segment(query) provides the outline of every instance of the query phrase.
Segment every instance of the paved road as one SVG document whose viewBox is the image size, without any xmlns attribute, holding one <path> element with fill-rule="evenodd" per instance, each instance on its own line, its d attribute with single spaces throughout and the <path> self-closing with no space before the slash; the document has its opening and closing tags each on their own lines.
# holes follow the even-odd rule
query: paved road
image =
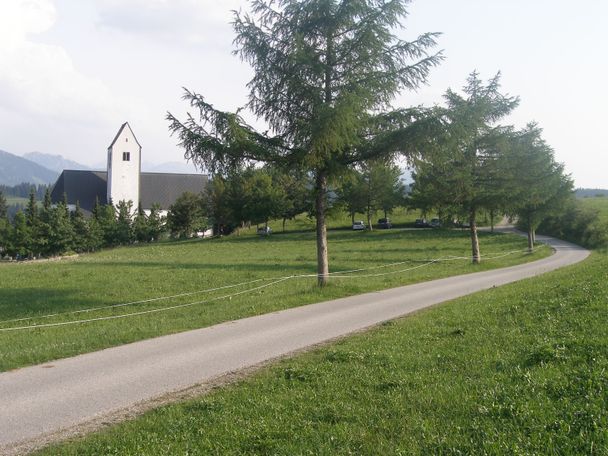
<svg viewBox="0 0 608 456">
<path fill-rule="evenodd" d="M 34 441 L 43 442 L 53 435 L 91 420 L 101 420 L 142 401 L 147 401 L 173 391 L 178 391 L 240 369 L 407 314 L 428 306 L 475 292 L 544 273 L 585 259 L 590 252 L 577 246 L 553 239 L 538 237 L 554 247 L 556 253 L 547 258 L 519 266 L 453 277 L 306 306 L 221 324 L 211 327 L 143 341 L 0 374 L 0 454 L 23 451 L 22 443 Z"/>
</svg>

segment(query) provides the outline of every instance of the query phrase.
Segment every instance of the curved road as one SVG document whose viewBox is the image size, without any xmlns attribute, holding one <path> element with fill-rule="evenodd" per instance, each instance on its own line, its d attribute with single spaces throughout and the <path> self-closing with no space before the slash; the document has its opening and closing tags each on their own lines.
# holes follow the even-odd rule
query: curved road
<svg viewBox="0 0 608 456">
<path fill-rule="evenodd" d="M 225 323 L 210 327 L 143 341 L 0 374 L 0 454 L 17 454 L 70 433 L 70 429 L 78 429 L 86 423 L 99 423 L 141 403 L 212 380 L 216 378 L 307 347 L 449 300 L 482 290 L 534 276 L 581 261 L 589 255 L 589 251 L 563 241 L 539 236 L 539 241 L 546 242 L 556 250 L 554 255 L 531 263 L 500 269 L 452 277 L 310 305 Z"/>
</svg>

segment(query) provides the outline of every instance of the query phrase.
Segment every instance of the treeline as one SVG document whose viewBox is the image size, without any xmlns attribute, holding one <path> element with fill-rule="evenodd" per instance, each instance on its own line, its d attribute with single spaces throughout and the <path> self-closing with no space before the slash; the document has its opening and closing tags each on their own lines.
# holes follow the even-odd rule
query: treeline
<svg viewBox="0 0 608 456">
<path fill-rule="evenodd" d="M 572 178 L 565 174 L 563 165 L 555 161 L 553 149 L 542 139 L 542 131 L 534 122 L 519 130 L 511 126 L 502 126 L 496 123 L 510 113 L 518 105 L 519 99 L 501 93 L 498 74 L 485 85 L 475 73 L 471 73 L 463 90 L 464 95 L 448 90 L 445 95 L 446 106 L 435 108 L 432 118 L 434 135 L 422 141 L 424 153 L 414 158 L 414 183 L 410 204 L 425 211 L 434 210 L 445 220 L 457 219 L 470 226 L 473 262 L 481 261 L 476 227 L 480 212 L 490 213 L 490 218 L 496 220 L 506 215 L 517 220 L 519 227 L 528 233 L 528 247 L 532 251 L 538 226 L 546 219 L 563 214 L 566 203 L 574 198 Z"/>
<path fill-rule="evenodd" d="M 267 225 L 270 220 L 281 219 L 285 227 L 285 221 L 293 218 L 299 214 L 311 211 L 311 180 L 305 173 L 290 170 L 286 171 L 271 167 L 258 168 L 248 167 L 233 169 L 223 175 L 215 175 L 203 192 L 199 194 L 185 193 L 172 205 L 167 216 L 167 228 L 173 237 L 189 237 L 195 232 L 212 228 L 215 234 L 229 234 L 233 231 L 259 224 Z"/>
<path fill-rule="evenodd" d="M 70 211 L 65 200 L 56 205 L 52 205 L 49 188 L 45 192 L 41 206 L 37 201 L 36 190 L 32 188 L 24 211 L 19 210 L 9 222 L 6 200 L 0 191 L 0 256 L 18 259 L 29 258 L 49 257 L 70 252 L 90 252 L 106 247 L 130 244 L 134 242 L 148 242 L 159 239 L 165 230 L 165 220 L 160 216 L 160 206 L 153 206 L 148 216 L 140 207 L 133 216 L 132 202 L 121 201 L 115 206 L 111 204 L 103 205 L 96 203 L 91 217 L 87 218 L 77 203 L 75 211 Z"/>
<path fill-rule="evenodd" d="M 16 185 L 11 186 L 0 184 L 0 191 L 3 195 L 8 196 L 24 198 L 28 198 L 33 188 L 33 190 L 35 195 L 38 200 L 42 200 L 47 190 L 49 190 L 51 186 L 42 184 L 34 185 L 24 182 Z"/>
<path fill-rule="evenodd" d="M 215 234 L 226 234 L 256 225 L 267 225 L 270 220 L 280 220 L 284 231 L 286 222 L 303 213 L 314 218 L 314 186 L 312 178 L 309 174 L 296 170 L 285 170 L 271 166 L 260 167 L 235 168 L 223 175 L 216 175 L 201 194 L 184 193 L 171 207 L 167 216 L 167 228 L 173 237 L 191 237 L 193 233 L 211 228 Z M 399 206 L 404 206 L 406 201 L 406 187 L 401 180 L 401 169 L 392 163 L 374 162 L 362 166 L 354 167 L 331 183 L 331 191 L 327 203 L 330 211 L 346 211 L 354 222 L 355 213 L 366 213 L 369 228 L 373 226 L 372 219 L 379 211 L 386 216 Z"/>
</svg>

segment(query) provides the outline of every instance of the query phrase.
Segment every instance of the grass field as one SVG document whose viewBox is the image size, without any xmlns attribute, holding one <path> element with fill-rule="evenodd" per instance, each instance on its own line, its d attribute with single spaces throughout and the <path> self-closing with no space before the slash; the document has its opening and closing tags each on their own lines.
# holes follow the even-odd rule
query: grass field
<svg viewBox="0 0 608 456">
<path fill-rule="evenodd" d="M 25 206 L 27 204 L 28 200 L 27 198 L 18 197 L 10 196 L 5 196 L 8 205 L 20 204 Z"/>
<path fill-rule="evenodd" d="M 608 254 L 595 252 L 587 261 L 546 275 L 462 298 L 271 366 L 249 378 L 193 400 L 161 408 L 78 441 L 44 450 L 44 455 L 273 454 L 389 454 L 393 455 L 462 454 L 608 454 L 608 276 Z"/>
<path fill-rule="evenodd" d="M 591 208 L 597 210 L 599 214 L 600 220 L 602 223 L 608 222 L 608 197 L 590 197 L 578 199 L 584 207 Z"/>
<path fill-rule="evenodd" d="M 549 254 L 549 249 L 542 248 L 532 255 L 524 254 L 525 240 L 517 236 L 481 234 L 482 254 L 489 254 L 515 251 L 519 253 L 483 262 L 478 266 L 470 265 L 468 233 L 459 231 L 403 230 L 355 232 L 345 230 L 329 232 L 330 269 L 335 272 L 363 268 L 381 268 L 352 274 L 381 274 L 376 277 L 332 280 L 329 286 L 318 290 L 315 277 L 296 278 L 279 282 L 264 279 L 314 273 L 316 269 L 315 236 L 312 232 L 276 234 L 264 239 L 253 235 L 231 236 L 220 239 L 156 244 L 109 250 L 71 260 L 34 263 L 0 264 L 0 371 L 25 366 L 139 340 L 310 303 L 452 275 L 505 266 L 538 258 Z M 7 328 L 49 324 L 58 326 L 8 331 Z M 199 292 L 257 280 L 251 284 L 205 293 Z M 449 256 L 464 258 L 429 264 L 430 260 Z M 154 299 L 183 293 L 191 294 L 164 300 Z M 144 300 L 153 300 L 125 306 L 107 307 Z M 401 263 L 390 267 L 382 267 L 395 262 Z M 79 322 L 99 318 L 107 320 Z M 219 299 L 227 295 L 234 295 L 229 299 Z"/>
</svg>

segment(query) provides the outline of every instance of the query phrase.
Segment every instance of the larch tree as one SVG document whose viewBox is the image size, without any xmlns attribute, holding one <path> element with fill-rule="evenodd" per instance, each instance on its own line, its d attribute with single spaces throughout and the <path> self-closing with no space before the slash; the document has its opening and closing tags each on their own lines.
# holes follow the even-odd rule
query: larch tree
<svg viewBox="0 0 608 456">
<path fill-rule="evenodd" d="M 248 84 L 249 98 L 247 106 L 256 118 L 265 122 L 269 130 L 260 132 L 249 126 L 239 112 L 224 112 L 216 109 L 199 94 L 186 90 L 184 97 L 199 113 L 182 121 L 168 113 L 171 131 L 177 135 L 186 157 L 214 172 L 248 161 L 258 161 L 283 165 L 288 168 L 298 167 L 313 174 L 317 239 L 317 269 L 319 285 L 325 285 L 329 276 L 326 224 L 328 182 L 349 167 L 371 158 L 415 150 L 415 139 L 425 128 L 411 124 L 420 110 L 391 111 L 390 103 L 402 89 L 414 89 L 425 82 L 431 68 L 440 62 L 441 54 L 428 53 L 435 45 L 436 33 L 424 34 L 412 41 L 401 40 L 394 34 L 406 17 L 408 0 L 251 0 L 251 14 L 235 13 L 234 22 L 236 53 L 253 67 L 254 75 Z"/>
<path fill-rule="evenodd" d="M 528 240 L 528 251 L 532 251 L 534 246 L 536 229 L 545 218 L 562 212 L 567 202 L 573 195 L 573 180 L 564 172 L 564 165 L 555 161 L 553 149 L 542 139 L 542 131 L 536 124 L 532 123 L 521 131 L 512 132 L 500 165 L 502 172 L 510 181 L 509 190 L 510 196 L 508 210 L 511 216 L 517 218 L 519 227 L 526 231 Z"/>
<path fill-rule="evenodd" d="M 500 146 L 504 140 L 503 133 L 504 127 L 497 125 L 498 121 L 508 115 L 518 104 L 518 98 L 509 96 L 500 92 L 500 72 L 485 85 L 475 71 L 469 75 L 462 94 L 449 89 L 444 96 L 447 107 L 435 109 L 444 126 L 443 132 L 435 136 L 427 143 L 426 154 L 415 163 L 416 177 L 413 194 L 413 199 L 419 198 L 420 202 L 428 205 L 429 201 L 434 201 L 434 208 L 452 210 L 465 216 L 470 228 L 472 259 L 473 263 L 479 263 L 481 259 L 477 229 L 477 217 L 480 210 L 490 208 L 495 204 L 500 184 L 495 164 L 500 153 Z"/>
</svg>

